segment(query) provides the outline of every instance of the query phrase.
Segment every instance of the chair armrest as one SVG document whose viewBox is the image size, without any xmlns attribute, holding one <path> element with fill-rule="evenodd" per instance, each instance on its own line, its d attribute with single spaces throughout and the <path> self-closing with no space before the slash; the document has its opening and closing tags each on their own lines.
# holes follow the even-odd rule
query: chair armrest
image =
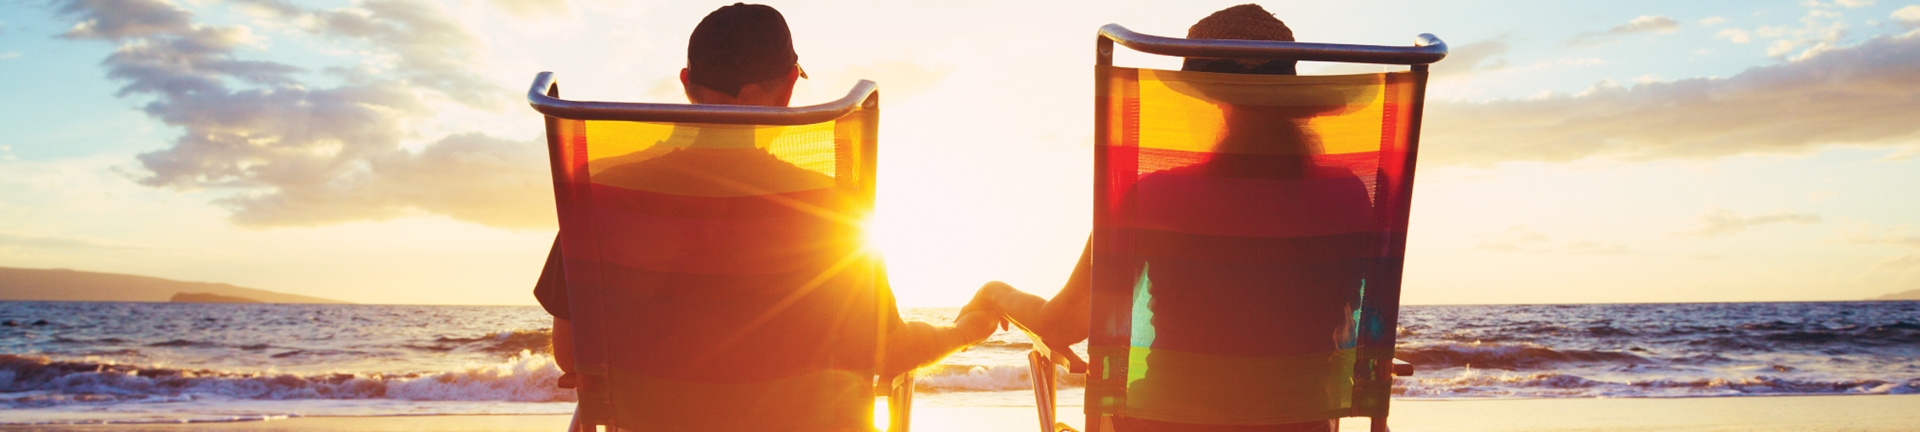
<svg viewBox="0 0 1920 432">
<path fill-rule="evenodd" d="M 1028 336 L 1033 343 L 1033 351 L 1043 357 L 1048 361 L 1061 366 L 1067 367 L 1071 373 L 1087 373 L 1088 366 L 1087 362 L 1067 346 L 1053 344 L 1031 330 L 1025 325 L 1016 320 L 1009 318 L 1009 322 Z"/>
<path fill-rule="evenodd" d="M 1394 376 L 1414 376 L 1414 368 L 1412 364 L 1396 358 L 1393 361 L 1392 371 Z"/>
<path fill-rule="evenodd" d="M 893 391 L 904 387 L 911 388 L 914 384 L 913 372 L 909 371 L 890 377 L 879 377 L 875 380 L 873 390 L 876 397 L 892 395 Z"/>
<path fill-rule="evenodd" d="M 910 429 L 913 393 L 915 389 L 915 378 L 913 373 L 909 371 L 890 378 L 882 377 L 875 382 L 874 389 L 876 397 L 884 396 L 888 398 L 888 411 L 885 415 L 888 419 L 888 428 L 885 432 L 908 432 Z"/>
</svg>

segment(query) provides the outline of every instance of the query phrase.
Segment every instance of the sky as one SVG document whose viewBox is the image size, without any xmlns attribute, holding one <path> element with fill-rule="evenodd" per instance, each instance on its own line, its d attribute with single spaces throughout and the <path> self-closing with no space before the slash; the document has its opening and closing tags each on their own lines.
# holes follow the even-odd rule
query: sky
<svg viewBox="0 0 1920 432">
<path fill-rule="evenodd" d="M 691 27 L 724 2 L 579 0 L 0 0 L 0 136 L 0 266 L 101 271 L 215 282 L 364 303 L 433 304 L 534 304 L 530 291 L 556 228 L 540 121 L 522 97 L 536 72 L 554 71 L 569 100 L 682 102 L 676 78 Z M 1409 241 L 1403 303 L 1436 304 L 1857 300 L 1920 287 L 1920 91 L 1920 6 L 1911 1 L 1598 2 L 1450 1 L 1262 2 L 1304 41 L 1408 46 L 1422 32 L 1447 40 L 1452 54 L 1432 69 Z M 1115 22 L 1144 33 L 1179 37 L 1192 22 L 1234 2 L 773 2 L 788 19 L 805 70 L 795 104 L 834 100 L 860 79 L 876 80 L 884 94 L 876 237 L 903 307 L 959 306 L 986 281 L 999 280 L 1047 296 L 1065 280 L 1090 227 L 1092 131 L 1091 47 L 1097 27 Z M 1177 69 L 1179 60 L 1121 51 L 1117 64 Z M 1302 73 L 1377 73 L 1381 66 L 1303 64 Z"/>
</svg>

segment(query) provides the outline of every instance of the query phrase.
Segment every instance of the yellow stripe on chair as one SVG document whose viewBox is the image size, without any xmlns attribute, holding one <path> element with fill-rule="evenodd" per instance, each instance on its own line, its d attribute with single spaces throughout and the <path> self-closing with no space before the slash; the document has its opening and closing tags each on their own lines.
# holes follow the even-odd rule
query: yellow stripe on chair
<svg viewBox="0 0 1920 432">
<path fill-rule="evenodd" d="M 1284 117 L 1304 120 L 1304 128 L 1316 134 L 1321 148 L 1318 154 L 1361 153 L 1379 151 L 1382 125 L 1381 121 L 1387 88 L 1385 74 L 1322 76 L 1296 76 L 1242 75 L 1138 69 L 1139 143 L 1140 147 L 1197 152 L 1222 152 L 1215 147 L 1227 125 L 1222 105 L 1242 107 L 1262 107 Z M 1251 149 L 1251 154 L 1273 154 L 1273 150 L 1286 148 L 1277 146 Z"/>
<path fill-rule="evenodd" d="M 588 167 L 593 183 L 630 189 L 687 196 L 725 197 L 776 194 L 831 187 L 835 185 L 835 124 L 831 122 L 797 126 L 758 126 L 670 124 L 614 121 L 587 121 L 585 127 L 588 142 L 594 143 L 587 150 Z M 621 175 L 621 167 L 635 167 L 663 157 L 696 159 L 700 162 L 669 164 L 677 171 L 645 170 L 650 176 Z M 662 177 L 706 179 L 687 181 L 659 181 Z M 777 162 L 786 162 L 777 166 L 754 167 Z M 688 172 L 707 166 L 709 171 Z"/>
</svg>

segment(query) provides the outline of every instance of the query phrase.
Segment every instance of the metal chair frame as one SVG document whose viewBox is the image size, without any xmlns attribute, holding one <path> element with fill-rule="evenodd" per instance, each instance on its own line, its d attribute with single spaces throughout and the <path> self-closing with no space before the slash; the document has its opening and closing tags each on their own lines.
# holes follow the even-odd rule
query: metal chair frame
<svg viewBox="0 0 1920 432">
<path fill-rule="evenodd" d="M 1107 24 L 1099 29 L 1096 40 L 1096 67 L 1112 66 L 1115 43 L 1141 53 L 1180 57 L 1229 58 L 1359 63 L 1409 66 L 1412 72 L 1425 72 L 1430 64 L 1444 59 L 1449 51 L 1444 41 L 1431 34 L 1419 34 L 1413 46 L 1383 46 L 1317 43 L 1173 38 L 1137 33 L 1117 24 Z M 1042 432 L 1068 430 L 1065 424 L 1057 422 L 1055 396 L 1058 380 L 1058 369 L 1064 367 L 1072 373 L 1087 373 L 1088 363 L 1066 347 L 1037 339 L 1029 359 Z M 1397 326 L 1399 299 L 1398 268 L 1393 283 L 1383 284 L 1366 298 L 1365 309 L 1379 314 L 1379 319 L 1389 330 Z M 1355 377 L 1389 386 L 1394 376 L 1411 376 L 1413 365 L 1394 359 L 1391 365 L 1356 364 Z M 1425 80 L 1420 80 L 1416 89 L 1409 142 L 1416 156 L 1424 102 Z M 1108 104 L 1095 100 L 1095 142 L 1108 142 Z M 1394 331 L 1386 331 L 1383 338 L 1362 339 L 1362 346 L 1392 348 L 1396 343 Z M 1395 254 L 1404 254 L 1405 237 L 1391 240 L 1388 246 Z M 1386 432 L 1386 418 L 1371 418 L 1371 431 Z M 1096 80 L 1095 94 L 1108 94 L 1108 80 Z M 1414 157 L 1406 158 L 1408 179 L 1411 183 Z M 1105 153 L 1096 149 L 1096 165 L 1105 163 Z M 1093 404 L 1087 404 L 1086 418 L 1090 421 L 1097 415 L 1092 410 Z M 1100 179 L 1095 179 L 1096 188 L 1103 187 Z"/>
<path fill-rule="evenodd" d="M 859 108 L 874 110 L 879 109 L 880 95 L 876 82 L 861 79 L 840 99 L 816 105 L 793 107 L 781 107 L 704 104 L 632 103 L 564 100 L 560 98 L 559 86 L 553 72 L 539 72 L 527 92 L 528 105 L 545 116 L 551 168 L 556 177 L 556 194 L 562 170 L 555 127 L 558 119 L 580 120 L 787 126 L 812 124 L 835 120 Z M 912 373 L 906 373 L 875 383 L 876 395 L 888 395 L 890 432 L 907 432 L 909 428 L 914 382 Z M 860 169 L 873 174 L 877 167 L 877 138 L 868 141 L 862 153 L 868 155 Z M 594 425 L 580 423 L 580 414 L 576 412 L 570 431 L 594 431 Z M 874 175 L 867 175 L 863 180 L 863 191 L 871 200 L 875 184 Z M 864 133 L 878 137 L 877 111 L 875 121 L 866 123 Z M 581 403 L 611 404 L 609 400 L 589 401 L 583 393 Z"/>
</svg>

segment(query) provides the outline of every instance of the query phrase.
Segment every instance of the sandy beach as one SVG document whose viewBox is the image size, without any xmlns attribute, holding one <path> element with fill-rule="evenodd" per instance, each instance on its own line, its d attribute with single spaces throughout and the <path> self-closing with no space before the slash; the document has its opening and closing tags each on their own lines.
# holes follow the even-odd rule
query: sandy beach
<svg viewBox="0 0 1920 432">
<path fill-rule="evenodd" d="M 1399 431 L 1451 432 L 1458 431 L 1495 432 L 1518 431 L 1580 432 L 1591 431 L 1675 432 L 1740 431 L 1907 431 L 1920 430 L 1920 395 L 1872 395 L 1864 396 L 1804 396 L 1643 399 L 1558 399 L 1397 401 L 1390 426 Z M 141 431 L 394 431 L 562 431 L 568 416 L 520 416 L 313 417 L 253 422 L 174 424 L 47 426 L 10 427 L 5 430 L 86 431 L 118 432 Z M 1036 417 L 1029 407 L 929 407 L 915 410 L 913 430 L 922 432 L 973 431 L 1036 431 Z M 1062 407 L 1064 421 L 1079 426 L 1080 406 Z M 1365 419 L 1350 419 L 1342 424 L 1344 430 L 1365 430 Z"/>
</svg>

